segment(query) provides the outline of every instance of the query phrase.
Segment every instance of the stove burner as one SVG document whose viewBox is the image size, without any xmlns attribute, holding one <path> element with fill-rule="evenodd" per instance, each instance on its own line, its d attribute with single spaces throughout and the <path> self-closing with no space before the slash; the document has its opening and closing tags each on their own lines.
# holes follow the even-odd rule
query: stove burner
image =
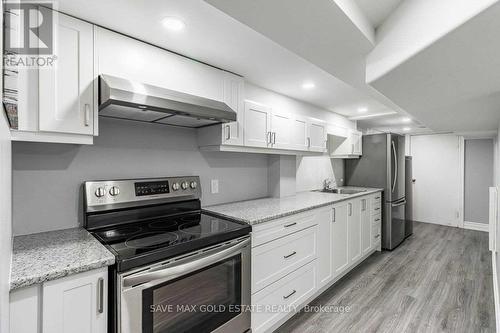
<svg viewBox="0 0 500 333">
<path fill-rule="evenodd" d="M 164 233 L 156 232 L 149 232 L 147 233 L 142 233 L 138 235 L 134 236 L 125 241 L 125 245 L 130 248 L 134 248 L 138 249 L 145 248 L 150 248 L 155 247 L 161 245 L 165 246 L 170 245 L 178 240 L 179 236 L 177 234 L 169 232 Z"/>
<path fill-rule="evenodd" d="M 212 223 L 202 225 L 197 222 L 185 223 L 179 226 L 179 231 L 189 234 L 194 235 L 202 235 L 215 233 L 219 233 L 225 231 L 228 227 L 228 225 L 225 221 L 215 220 L 210 222 Z"/>
<path fill-rule="evenodd" d="M 139 226 L 134 226 L 136 227 L 128 227 L 116 229 L 106 230 L 108 231 L 103 231 L 101 234 L 105 237 L 109 239 L 119 238 L 125 236 L 139 232 L 139 231 L 143 229 Z"/>
</svg>

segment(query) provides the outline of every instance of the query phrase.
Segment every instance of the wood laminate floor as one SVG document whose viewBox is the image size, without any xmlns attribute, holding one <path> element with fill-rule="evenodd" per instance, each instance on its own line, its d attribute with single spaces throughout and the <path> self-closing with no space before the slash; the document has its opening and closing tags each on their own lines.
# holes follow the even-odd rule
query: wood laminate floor
<svg viewBox="0 0 500 333">
<path fill-rule="evenodd" d="M 375 253 L 310 304 L 317 305 L 349 306 L 350 311 L 342 313 L 312 312 L 300 312 L 279 328 L 278 332 L 316 333 L 323 332 L 489 332 L 495 332 L 495 316 L 494 311 L 491 255 L 488 249 L 488 233 L 423 223 L 415 223 L 414 234 L 392 252 Z"/>
</svg>

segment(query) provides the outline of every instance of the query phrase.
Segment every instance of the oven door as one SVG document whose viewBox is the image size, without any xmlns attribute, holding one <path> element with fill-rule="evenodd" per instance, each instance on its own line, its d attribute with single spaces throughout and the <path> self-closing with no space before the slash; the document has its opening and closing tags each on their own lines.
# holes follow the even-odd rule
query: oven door
<svg viewBox="0 0 500 333">
<path fill-rule="evenodd" d="M 119 297 L 117 313 L 118 331 L 123 333 L 196 332 L 229 332 L 233 333 L 244 332 L 250 329 L 250 312 L 247 307 L 250 303 L 250 237 L 239 239 L 214 248 L 209 248 L 153 265 L 151 267 L 119 275 L 118 293 Z"/>
</svg>

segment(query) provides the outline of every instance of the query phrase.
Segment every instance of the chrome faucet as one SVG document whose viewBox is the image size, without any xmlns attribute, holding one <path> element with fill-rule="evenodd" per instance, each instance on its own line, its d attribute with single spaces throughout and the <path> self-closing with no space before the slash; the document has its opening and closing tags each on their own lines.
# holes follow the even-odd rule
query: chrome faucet
<svg viewBox="0 0 500 333">
<path fill-rule="evenodd" d="M 323 181 L 323 188 L 324 190 L 328 190 L 336 187 L 336 180 L 332 178 L 328 178 Z"/>
</svg>

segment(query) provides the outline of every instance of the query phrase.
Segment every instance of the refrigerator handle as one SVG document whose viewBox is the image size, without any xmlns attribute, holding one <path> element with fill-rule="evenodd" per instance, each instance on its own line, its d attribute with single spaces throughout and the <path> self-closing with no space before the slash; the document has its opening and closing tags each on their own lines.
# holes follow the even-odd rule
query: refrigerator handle
<svg viewBox="0 0 500 333">
<path fill-rule="evenodd" d="M 394 154 L 395 165 L 395 169 L 394 180 L 392 187 L 392 191 L 390 192 L 394 192 L 396 185 L 397 178 L 398 172 L 398 166 L 397 155 L 395 146 L 394 141 L 391 141 L 393 154 Z"/>
</svg>

